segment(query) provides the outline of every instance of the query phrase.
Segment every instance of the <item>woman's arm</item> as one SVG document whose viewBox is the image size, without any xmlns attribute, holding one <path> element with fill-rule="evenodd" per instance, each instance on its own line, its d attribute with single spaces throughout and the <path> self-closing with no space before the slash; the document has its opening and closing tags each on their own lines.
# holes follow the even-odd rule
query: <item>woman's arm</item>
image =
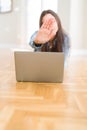
<svg viewBox="0 0 87 130">
<path fill-rule="evenodd" d="M 35 38 L 38 32 L 39 31 L 35 31 L 33 35 L 31 37 L 29 43 L 30 46 L 35 49 L 39 47 L 40 49 L 41 45 L 42 44 L 36 44 L 34 41 Z"/>
</svg>

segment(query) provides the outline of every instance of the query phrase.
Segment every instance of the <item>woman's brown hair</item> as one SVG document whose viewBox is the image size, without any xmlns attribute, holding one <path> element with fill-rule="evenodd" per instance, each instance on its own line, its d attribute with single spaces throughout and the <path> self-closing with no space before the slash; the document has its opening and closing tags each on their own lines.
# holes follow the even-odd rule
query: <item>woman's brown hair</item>
<svg viewBox="0 0 87 130">
<path fill-rule="evenodd" d="M 64 34 L 61 23 L 60 19 L 56 13 L 54 11 L 50 10 L 46 10 L 42 12 L 40 18 L 39 23 L 39 27 L 41 27 L 43 23 L 42 22 L 43 17 L 47 14 L 50 14 L 54 16 L 56 20 L 58 26 L 58 30 L 55 37 L 53 41 L 56 39 L 56 43 L 55 47 L 54 44 L 51 50 L 51 51 L 58 52 L 62 52 L 63 51 L 62 47 L 64 42 Z M 42 47 L 41 51 L 48 51 L 49 48 L 48 48 L 47 44 L 44 44 Z"/>
</svg>

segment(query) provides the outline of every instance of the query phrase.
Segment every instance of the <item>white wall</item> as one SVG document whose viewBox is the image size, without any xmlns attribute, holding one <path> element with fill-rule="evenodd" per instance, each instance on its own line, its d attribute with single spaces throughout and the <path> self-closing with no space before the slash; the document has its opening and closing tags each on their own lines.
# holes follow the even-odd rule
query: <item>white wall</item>
<svg viewBox="0 0 87 130">
<path fill-rule="evenodd" d="M 10 13 L 4 14 L 0 14 L 0 45 L 13 44 L 14 44 L 18 45 L 22 43 L 22 44 L 26 44 L 28 41 L 28 33 L 31 29 L 34 24 L 37 18 L 37 22 L 38 24 L 39 13 L 38 15 L 38 19 L 36 16 L 34 21 L 33 23 L 31 19 L 28 18 L 28 10 L 29 12 L 30 10 L 31 15 L 35 16 L 35 14 L 37 14 L 32 12 L 34 6 L 36 6 L 36 5 L 31 5 L 29 6 L 31 7 L 27 7 L 27 3 L 33 0 L 13 0 L 13 11 Z M 87 0 L 58 0 L 58 11 L 57 9 L 58 15 L 59 15 L 63 26 L 66 31 L 70 34 L 71 38 L 72 49 L 87 49 L 87 13 L 87 9 L 86 4 L 87 6 Z M 35 8 L 34 12 L 37 11 Z M 44 7 L 41 4 L 42 8 Z M 40 2 L 43 0 L 39 0 Z M 38 8 L 39 5 L 37 5 L 37 7 Z M 27 17 L 28 19 L 28 21 L 27 22 Z M 39 10 L 41 10 L 40 7 Z M 26 23 L 30 22 L 29 23 L 29 24 Z M 33 25 L 30 24 L 32 23 Z M 28 9 L 29 8 L 29 10 Z"/>
<path fill-rule="evenodd" d="M 70 0 L 58 0 L 58 14 L 61 20 L 62 25 L 66 32 L 69 33 L 70 29 Z"/>
<path fill-rule="evenodd" d="M 83 40 L 84 38 L 83 47 L 85 49 L 87 49 L 87 0 L 84 0 L 84 12 L 83 17 L 84 21 L 83 26 Z"/>
<path fill-rule="evenodd" d="M 23 18 L 24 20 L 24 12 L 25 14 L 24 10 L 25 4 L 24 5 L 24 0 L 13 0 L 13 5 L 12 12 L 3 14 L 0 14 L 0 45 L 9 44 L 19 44 L 23 41 L 21 40 L 25 38 L 23 37 L 22 37 L 24 33 L 23 34 L 24 30 L 24 26 L 25 26 L 24 22 Z"/>
<path fill-rule="evenodd" d="M 87 4 L 87 0 L 71 0 L 71 8 L 70 23 L 70 31 L 71 39 L 72 49 L 78 49 L 80 50 L 87 49 L 87 40 L 86 36 L 87 32 L 87 20 L 86 16 L 87 14 L 87 10 L 86 6 Z"/>
</svg>

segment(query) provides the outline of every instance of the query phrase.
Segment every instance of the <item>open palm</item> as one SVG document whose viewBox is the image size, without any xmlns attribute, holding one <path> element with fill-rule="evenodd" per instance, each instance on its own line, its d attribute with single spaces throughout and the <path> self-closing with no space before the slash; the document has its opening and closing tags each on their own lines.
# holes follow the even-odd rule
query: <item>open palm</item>
<svg viewBox="0 0 87 130">
<path fill-rule="evenodd" d="M 51 19 L 49 20 L 44 23 L 43 24 L 39 30 L 35 39 L 36 42 L 38 43 L 42 43 L 43 44 L 47 42 L 56 34 L 55 28 L 54 24 L 55 26 L 55 22 Z"/>
</svg>

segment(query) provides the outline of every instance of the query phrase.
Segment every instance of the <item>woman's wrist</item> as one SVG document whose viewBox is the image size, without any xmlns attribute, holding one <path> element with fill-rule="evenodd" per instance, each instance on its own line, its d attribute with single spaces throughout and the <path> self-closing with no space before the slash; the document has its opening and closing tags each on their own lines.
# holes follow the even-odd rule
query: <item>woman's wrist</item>
<svg viewBox="0 0 87 130">
<path fill-rule="evenodd" d="M 37 44 L 42 44 L 38 42 L 40 41 L 34 40 L 34 43 Z"/>
<path fill-rule="evenodd" d="M 38 47 L 42 46 L 40 45 L 42 44 L 35 41 L 33 41 L 35 46 Z"/>
</svg>

